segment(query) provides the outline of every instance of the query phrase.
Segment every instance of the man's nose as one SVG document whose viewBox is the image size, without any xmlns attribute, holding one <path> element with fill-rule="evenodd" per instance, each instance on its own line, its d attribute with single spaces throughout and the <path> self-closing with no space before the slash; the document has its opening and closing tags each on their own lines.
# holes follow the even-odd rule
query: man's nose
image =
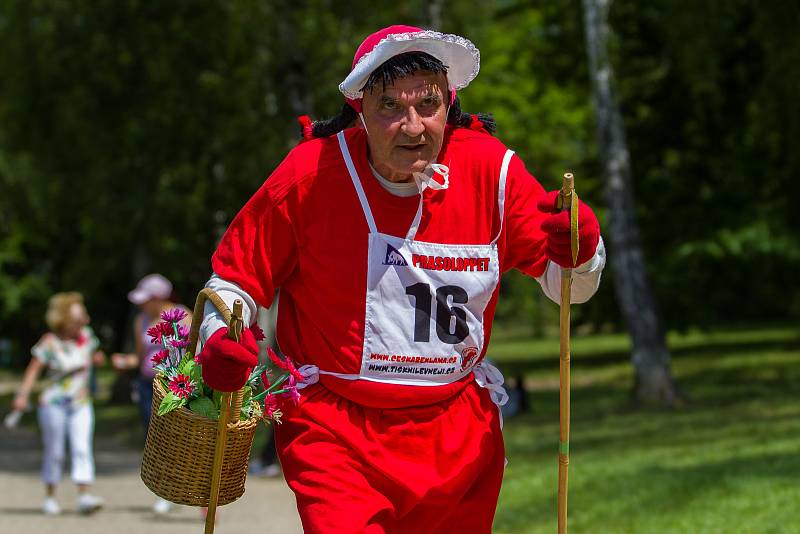
<svg viewBox="0 0 800 534">
<path fill-rule="evenodd" d="M 410 137 L 415 137 L 420 135 L 425 131 L 425 127 L 419 115 L 413 106 L 409 108 L 402 126 L 402 130 L 404 134 Z"/>
</svg>

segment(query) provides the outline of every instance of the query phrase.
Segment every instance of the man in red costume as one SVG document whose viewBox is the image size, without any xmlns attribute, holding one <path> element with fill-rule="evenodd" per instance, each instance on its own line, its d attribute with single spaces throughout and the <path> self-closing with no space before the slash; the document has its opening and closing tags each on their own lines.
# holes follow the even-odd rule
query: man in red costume
<svg viewBox="0 0 800 534">
<path fill-rule="evenodd" d="M 269 306 L 276 289 L 281 289 L 276 337 L 283 353 L 303 367 L 302 400 L 284 408 L 283 424 L 276 428 L 277 447 L 287 482 L 296 495 L 298 509 L 306 533 L 490 533 L 504 468 L 504 448 L 498 407 L 507 400 L 499 371 L 483 360 L 488 345 L 501 273 L 515 268 L 537 279 L 550 299 L 559 300 L 561 267 L 574 267 L 573 302 L 584 302 L 597 290 L 605 256 L 596 217 L 587 205 L 580 203 L 580 256 L 572 264 L 568 213 L 555 213 L 556 192 L 546 193 L 517 156 L 491 135 L 495 125 L 488 116 L 462 113 L 455 93 L 473 80 L 479 69 L 479 51 L 465 38 L 407 26 L 390 26 L 368 37 L 357 50 L 350 73 L 339 86 L 347 101 L 338 117 L 314 123 L 301 117 L 305 141 L 294 148 L 233 220 L 212 259 L 214 274 L 208 282 L 230 305 L 235 298 L 244 300 L 247 325 L 256 318 L 256 306 Z M 247 329 L 240 345 L 228 339 L 222 319 L 209 308 L 201 332 L 206 341 L 201 353 L 204 381 L 220 391 L 240 389 L 257 360 L 255 340 Z"/>
</svg>

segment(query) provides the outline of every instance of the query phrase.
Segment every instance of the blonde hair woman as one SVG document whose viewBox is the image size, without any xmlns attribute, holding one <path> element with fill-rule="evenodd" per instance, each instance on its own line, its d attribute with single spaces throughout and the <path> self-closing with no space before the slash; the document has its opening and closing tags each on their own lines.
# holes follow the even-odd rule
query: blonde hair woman
<svg viewBox="0 0 800 534">
<path fill-rule="evenodd" d="M 102 506 L 102 499 L 89 493 L 90 485 L 94 482 L 95 470 L 92 449 L 94 416 L 89 387 L 91 365 L 102 363 L 105 354 L 98 350 L 99 342 L 89 325 L 90 319 L 80 293 L 68 292 L 54 294 L 49 300 L 45 320 L 49 330 L 31 349 L 32 358 L 25 372 L 22 384 L 14 400 L 14 409 L 22 411 L 27 407 L 30 394 L 41 372 L 47 369 L 47 383 L 39 398 L 38 415 L 44 447 L 42 478 L 46 486 L 46 496 L 43 506 L 44 514 L 57 515 L 61 510 L 55 496 L 55 490 L 62 476 L 66 443 L 68 439 L 71 458 L 71 477 L 78 489 L 78 512 L 92 513 Z"/>
</svg>

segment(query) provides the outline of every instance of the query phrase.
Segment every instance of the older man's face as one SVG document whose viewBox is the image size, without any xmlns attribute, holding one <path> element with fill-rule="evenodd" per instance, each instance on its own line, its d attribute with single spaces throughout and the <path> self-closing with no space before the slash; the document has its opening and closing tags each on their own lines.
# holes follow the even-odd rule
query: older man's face
<svg viewBox="0 0 800 534">
<path fill-rule="evenodd" d="M 388 180 L 395 182 L 404 182 L 412 180 L 412 172 L 421 172 L 431 163 L 435 162 L 442 145 L 446 121 L 447 103 L 447 86 L 445 75 L 419 72 L 396 80 L 394 84 L 385 88 L 378 83 L 371 92 L 365 92 L 362 103 L 364 120 L 366 124 L 371 161 L 378 173 Z"/>
</svg>

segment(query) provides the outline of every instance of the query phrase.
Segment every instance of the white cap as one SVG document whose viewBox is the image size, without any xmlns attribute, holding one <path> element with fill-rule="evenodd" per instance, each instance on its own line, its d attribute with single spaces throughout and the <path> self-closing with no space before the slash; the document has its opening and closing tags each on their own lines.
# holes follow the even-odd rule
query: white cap
<svg viewBox="0 0 800 534">
<path fill-rule="evenodd" d="M 170 281 L 160 274 L 150 274 L 141 279 L 138 283 L 135 289 L 128 293 L 128 299 L 132 304 L 140 305 L 152 299 L 167 299 L 171 296 L 173 287 Z"/>
<path fill-rule="evenodd" d="M 368 37 L 361 45 L 355 55 L 351 72 L 339 86 L 340 91 L 349 99 L 358 99 L 363 96 L 362 89 L 372 72 L 390 58 L 406 52 L 424 52 L 434 57 L 447 66 L 448 89 L 455 90 L 464 88 L 477 76 L 480 65 L 480 53 L 473 43 L 464 37 L 408 26 L 392 26 L 378 31 Z"/>
</svg>

